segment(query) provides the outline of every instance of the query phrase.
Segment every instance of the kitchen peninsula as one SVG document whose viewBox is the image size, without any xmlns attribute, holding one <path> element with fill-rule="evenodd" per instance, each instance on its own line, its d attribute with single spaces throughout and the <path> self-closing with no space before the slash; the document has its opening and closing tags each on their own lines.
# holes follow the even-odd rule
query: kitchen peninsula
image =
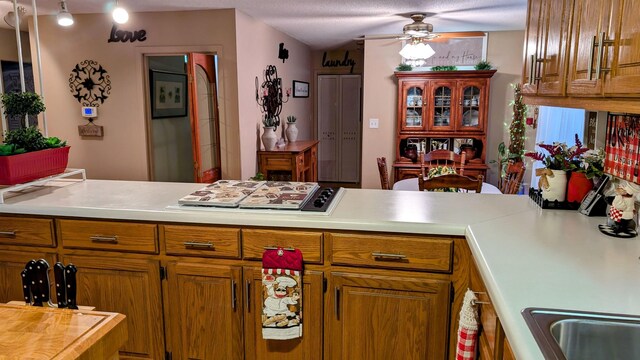
<svg viewBox="0 0 640 360">
<path fill-rule="evenodd" d="M 78 265 L 78 301 L 102 311 L 116 311 L 127 315 L 129 338 L 120 355 L 159 359 L 172 352 L 174 358 L 204 358 L 213 351 L 227 359 L 279 357 L 284 353 L 294 359 L 329 359 L 366 358 L 373 345 L 380 356 L 391 350 L 404 356 L 411 350 L 429 359 L 454 358 L 458 314 L 464 292 L 470 285 L 469 272 L 474 260 L 517 360 L 544 358 L 520 313 L 526 306 L 631 314 L 640 314 L 640 287 L 632 285 L 640 278 L 640 241 L 606 237 L 596 230 L 604 218 L 590 218 L 571 211 L 541 210 L 526 197 L 486 194 L 462 194 L 346 189 L 334 210 L 325 215 L 269 210 L 194 211 L 175 208 L 179 198 L 203 187 L 199 184 L 88 180 L 59 182 L 7 197 L 0 209 L 0 231 L 13 230 L 13 236 L 0 237 L 0 268 L 6 275 L 0 284 L 2 300 L 21 292 L 9 275 L 30 257 L 55 258 Z M 298 246 L 305 256 L 303 339 L 285 344 L 262 341 L 259 328 L 260 256 L 265 246 Z M 99 296 L 104 288 L 119 291 L 108 302 Z M 376 336 L 375 344 L 364 343 L 365 336 Z M 403 335 L 393 331 L 409 328 Z"/>
</svg>

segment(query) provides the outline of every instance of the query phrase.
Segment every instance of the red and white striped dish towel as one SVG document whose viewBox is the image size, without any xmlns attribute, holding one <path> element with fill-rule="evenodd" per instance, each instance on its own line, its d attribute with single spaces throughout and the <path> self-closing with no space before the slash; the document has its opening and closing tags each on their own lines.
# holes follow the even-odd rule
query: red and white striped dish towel
<svg viewBox="0 0 640 360">
<path fill-rule="evenodd" d="M 458 339 L 456 355 L 456 360 L 471 360 L 475 359 L 477 339 L 478 337 L 478 313 L 474 302 L 478 300 L 473 292 L 468 289 L 464 297 L 460 314 L 458 333 Z"/>
</svg>

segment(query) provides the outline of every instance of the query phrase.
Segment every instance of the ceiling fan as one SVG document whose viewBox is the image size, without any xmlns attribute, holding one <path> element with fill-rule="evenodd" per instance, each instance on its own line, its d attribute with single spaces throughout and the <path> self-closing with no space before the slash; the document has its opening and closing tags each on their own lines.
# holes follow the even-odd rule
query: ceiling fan
<svg viewBox="0 0 640 360">
<path fill-rule="evenodd" d="M 432 24 L 423 21 L 427 17 L 427 13 L 414 13 L 409 16 L 413 21 L 413 23 L 406 24 L 403 28 L 403 34 L 379 35 L 364 35 L 353 40 L 363 40 L 386 39 L 432 41 L 444 40 L 454 38 L 484 36 L 484 32 L 477 31 L 461 32 L 434 33 Z"/>
</svg>

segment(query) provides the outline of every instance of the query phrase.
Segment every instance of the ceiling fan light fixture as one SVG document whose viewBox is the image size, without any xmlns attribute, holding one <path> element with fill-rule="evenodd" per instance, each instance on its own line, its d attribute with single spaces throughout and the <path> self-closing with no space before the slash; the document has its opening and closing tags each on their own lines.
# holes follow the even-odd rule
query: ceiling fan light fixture
<svg viewBox="0 0 640 360">
<path fill-rule="evenodd" d="M 412 62 L 422 61 L 429 58 L 435 54 L 435 52 L 431 46 L 421 41 L 416 42 L 412 41 L 404 46 L 399 53 L 402 57 Z"/>
<path fill-rule="evenodd" d="M 123 8 L 118 5 L 118 1 L 116 0 L 116 5 L 112 12 L 112 16 L 114 21 L 119 24 L 123 24 L 127 22 L 129 18 L 129 15 L 126 9 Z"/>
<path fill-rule="evenodd" d="M 73 25 L 74 21 L 72 14 L 68 12 L 65 0 L 61 0 L 63 1 L 60 1 L 60 10 L 58 14 L 57 15 L 57 21 L 58 25 L 65 27 L 67 27 Z"/>
</svg>

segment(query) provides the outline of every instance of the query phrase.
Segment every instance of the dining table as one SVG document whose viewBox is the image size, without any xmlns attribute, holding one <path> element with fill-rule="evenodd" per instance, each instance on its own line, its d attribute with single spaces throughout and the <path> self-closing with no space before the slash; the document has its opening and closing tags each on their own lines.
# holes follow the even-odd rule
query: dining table
<svg viewBox="0 0 640 360">
<path fill-rule="evenodd" d="M 394 183 L 392 189 L 393 190 L 415 191 L 419 191 L 418 178 L 416 177 L 414 178 L 404 179 Z M 484 182 L 482 183 L 481 194 L 502 194 L 502 192 L 495 186 L 489 183 Z M 476 192 L 470 189 L 469 193 L 474 193 Z"/>
<path fill-rule="evenodd" d="M 113 360 L 119 358 L 118 352 L 127 340 L 128 336 L 126 319 L 125 315 L 110 312 L 75 310 L 25 305 L 0 304 L 0 359 L 106 359 Z"/>
</svg>

